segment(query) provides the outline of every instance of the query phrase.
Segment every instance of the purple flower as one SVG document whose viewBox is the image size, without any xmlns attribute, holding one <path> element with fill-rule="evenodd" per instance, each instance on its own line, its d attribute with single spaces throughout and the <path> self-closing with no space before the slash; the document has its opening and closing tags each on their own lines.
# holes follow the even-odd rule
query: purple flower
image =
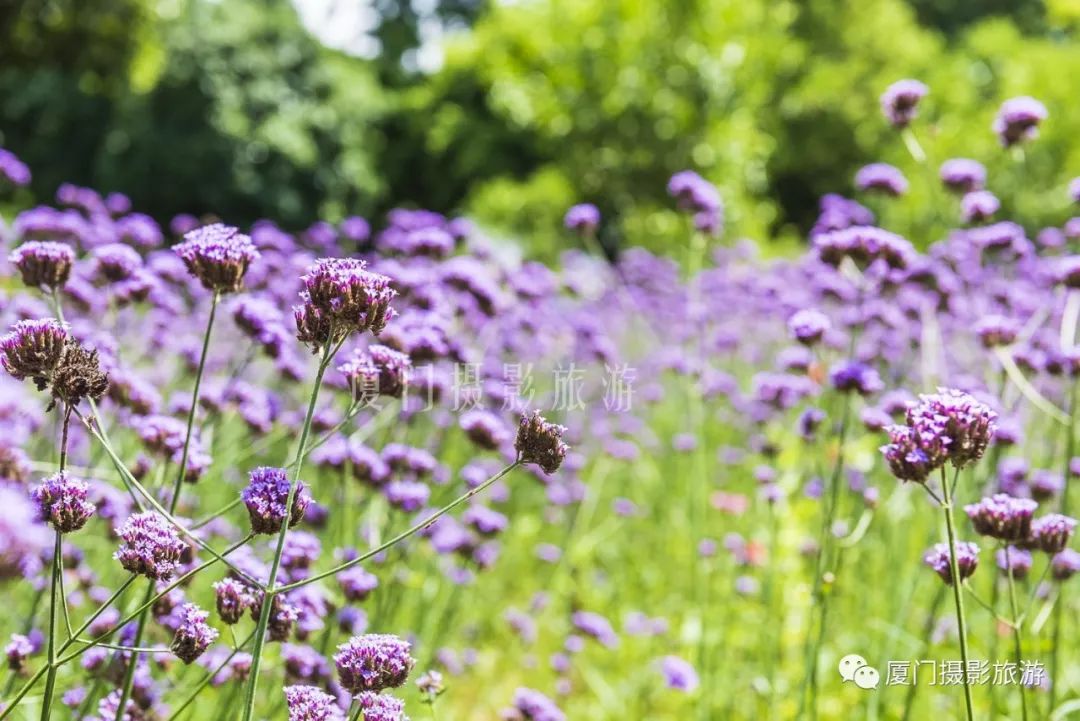
<svg viewBox="0 0 1080 721">
<path fill-rule="evenodd" d="M 123 243 L 110 243 L 93 249 L 92 254 L 97 266 L 97 270 L 105 280 L 116 283 L 128 280 L 140 270 L 143 264 L 142 256 L 133 248 Z"/>
<path fill-rule="evenodd" d="M 1038 125 L 1049 116 L 1043 103 L 1027 96 L 1023 96 L 1006 100 L 1002 105 L 992 125 L 993 131 L 997 134 L 1002 145 L 1006 147 L 1010 147 L 1025 140 L 1034 139 L 1038 133 Z"/>
<path fill-rule="evenodd" d="M 827 264 L 838 267 L 845 258 L 850 258 L 857 267 L 864 269 L 873 263 L 880 261 L 893 268 L 904 269 L 913 263 L 917 255 L 910 242 L 898 235 L 873 226 L 852 226 L 820 233 L 813 237 L 813 244 L 820 259 Z"/>
<path fill-rule="evenodd" d="M 87 500 L 89 486 L 85 481 L 72 477 L 62 471 L 43 480 L 32 492 L 32 498 L 38 505 L 42 518 L 47 520 L 58 533 L 68 533 L 79 530 L 83 527 L 96 510 L 95 506 Z"/>
<path fill-rule="evenodd" d="M 496 450 L 509 442 L 511 437 L 510 431 L 502 420 L 492 412 L 481 409 L 473 409 L 463 413 L 459 421 L 459 425 L 471 441 L 481 448 L 489 450 Z"/>
<path fill-rule="evenodd" d="M 384 689 L 400 687 L 404 684 L 416 661 L 410 656 L 411 644 L 396 636 L 385 634 L 367 634 L 354 637 L 338 647 L 334 659 L 342 686 L 351 693 L 356 694 L 362 691 L 380 691 Z"/>
<path fill-rule="evenodd" d="M 43 288 L 53 291 L 63 287 L 69 278 L 75 258 L 74 250 L 66 243 L 47 241 L 28 241 L 12 251 L 8 258 L 9 262 L 18 269 L 25 284 L 32 288 Z"/>
<path fill-rule="evenodd" d="M 31 180 L 31 173 L 27 165 L 20 160 L 14 153 L 0 147 L 0 177 L 5 178 L 12 186 L 21 187 L 28 185 Z"/>
<path fill-rule="evenodd" d="M 886 428 L 890 442 L 880 448 L 888 463 L 891 471 L 899 480 L 921 483 L 925 482 L 933 471 L 942 466 L 948 458 L 948 439 L 937 433 L 928 433 L 924 435 L 914 428 L 904 425 L 893 425 Z"/>
<path fill-rule="evenodd" d="M 989 349 L 1001 346 L 1011 345 L 1016 339 L 1020 329 L 1018 324 L 1011 319 L 998 315 L 988 315 L 979 319 L 974 326 L 975 333 L 984 347 Z"/>
<path fill-rule="evenodd" d="M 842 393 L 856 392 L 860 395 L 865 396 L 873 394 L 882 390 L 884 386 L 876 370 L 858 361 L 844 361 L 833 367 L 830 372 L 830 380 L 835 389 Z"/>
<path fill-rule="evenodd" d="M 938 543 L 927 552 L 924 557 L 924 563 L 937 573 L 947 585 L 952 585 L 952 577 L 948 547 L 947 543 Z M 976 569 L 978 561 L 979 547 L 974 543 L 960 541 L 955 544 L 958 571 L 961 581 L 971 576 Z"/>
<path fill-rule="evenodd" d="M 943 184 L 951 191 L 964 194 L 983 189 L 986 181 L 986 170 L 982 164 L 974 160 L 963 158 L 948 159 L 941 165 L 939 173 Z"/>
<path fill-rule="evenodd" d="M 371 226 L 365 218 L 358 216 L 351 216 L 344 219 L 341 223 L 339 227 L 342 236 L 356 243 L 363 243 L 369 239 L 371 235 Z"/>
<path fill-rule="evenodd" d="M 21 380 L 27 378 L 49 378 L 60 362 L 69 336 L 65 324 L 53 319 L 41 319 L 39 320 L 22 320 L 15 323 L 10 332 L 0 338 L 0 365 L 15 378 Z"/>
<path fill-rule="evenodd" d="M 675 198 L 680 209 L 693 213 L 696 230 L 713 235 L 720 233 L 723 222 L 723 205 L 719 192 L 715 186 L 693 171 L 686 170 L 675 173 L 670 179 L 667 188 L 669 195 Z"/>
<path fill-rule="evenodd" d="M 370 331 L 377 336 L 395 314 L 389 303 L 398 294 L 390 287 L 390 278 L 367 270 L 365 261 L 351 258 L 324 258 L 317 261 L 302 278 L 304 289 L 300 294 L 302 304 L 294 307 L 298 339 L 317 350 L 329 343 L 337 343 L 352 333 Z"/>
<path fill-rule="evenodd" d="M 1064 549 L 1053 557 L 1051 561 L 1051 572 L 1054 579 L 1058 581 L 1066 581 L 1077 573 L 1080 573 L 1080 553 L 1070 549 Z"/>
<path fill-rule="evenodd" d="M 216 606 L 219 616 L 224 623 L 231 625 L 237 623 L 242 617 L 246 610 L 254 603 L 249 587 L 245 584 L 233 578 L 226 578 L 213 584 L 216 600 Z"/>
<path fill-rule="evenodd" d="M 964 507 L 965 511 L 971 520 L 973 526 L 977 533 L 1011 543 L 1020 543 L 1026 541 L 1031 533 L 1032 517 L 1038 505 L 1034 500 L 1017 498 L 1003 494 L 996 494 Z"/>
<path fill-rule="evenodd" d="M 572 616 L 571 620 L 574 626 L 583 633 L 595 639 L 608 648 L 618 647 L 619 639 L 609 621 L 601 615 L 585 611 L 577 611 Z"/>
<path fill-rule="evenodd" d="M 862 167 L 855 175 L 855 185 L 859 190 L 868 191 L 877 191 L 892 196 L 900 196 L 906 193 L 909 186 L 908 182 L 900 170 L 893 166 L 885 163 L 873 163 Z"/>
<path fill-rule="evenodd" d="M 175 632 L 171 647 L 172 652 L 186 664 L 190 664 L 205 652 L 220 634 L 206 623 L 209 613 L 198 608 L 195 604 L 186 603 L 179 610 L 180 622 Z"/>
<path fill-rule="evenodd" d="M 566 721 L 566 716 L 550 698 L 538 691 L 522 687 L 515 690 L 513 701 L 513 707 L 506 712 L 503 716 L 511 721 Z"/>
<path fill-rule="evenodd" d="M 284 688 L 287 705 L 289 721 L 343 721 L 344 715 L 335 698 L 316 687 L 303 685 L 293 685 Z"/>
<path fill-rule="evenodd" d="M 509 522 L 505 515 L 482 505 L 471 505 L 462 515 L 462 521 L 476 530 L 479 534 L 487 536 L 495 535 L 506 530 Z"/>
<path fill-rule="evenodd" d="M 378 396 L 401 398 L 409 381 L 412 366 L 409 356 L 383 345 L 373 345 L 364 350 L 355 352 L 353 358 L 338 367 L 338 371 L 342 373 L 348 381 L 355 402 L 362 406 L 368 406 Z"/>
<path fill-rule="evenodd" d="M 1049 470 L 1042 469 L 1032 472 L 1030 480 L 1030 490 L 1032 497 L 1036 500 L 1041 502 L 1049 500 L 1061 493 L 1065 485 L 1065 480 L 1059 473 Z"/>
<path fill-rule="evenodd" d="M 906 127 L 917 115 L 917 107 L 922 98 L 928 94 L 929 90 L 925 83 L 912 79 L 903 79 L 890 84 L 880 97 L 882 111 L 888 121 L 896 128 Z"/>
<path fill-rule="evenodd" d="M 381 694 L 369 691 L 364 691 L 357 695 L 355 699 L 358 703 L 363 721 L 409 721 L 404 712 L 404 701 L 393 696 Z"/>
<path fill-rule="evenodd" d="M 1031 552 L 1010 545 L 1008 549 L 1000 549 L 995 553 L 996 566 L 1007 576 L 1011 573 L 1014 578 L 1020 580 L 1026 578 L 1033 564 Z"/>
<path fill-rule="evenodd" d="M 9 669 L 17 673 L 22 670 L 28 657 L 33 654 L 35 650 L 33 645 L 28 637 L 21 634 L 16 633 L 12 634 L 10 642 L 5 646 L 5 653 L 8 663 Z"/>
<path fill-rule="evenodd" d="M 600 213 L 596 206 L 588 203 L 583 203 L 571 207 L 566 213 L 564 219 L 565 228 L 585 234 L 590 234 L 594 232 L 600 223 L 601 219 Z"/>
<path fill-rule="evenodd" d="M 1031 522 L 1029 542 L 1031 546 L 1051 555 L 1059 553 L 1065 549 L 1077 526 L 1077 520 L 1057 513 L 1043 516 Z"/>
<path fill-rule="evenodd" d="M 287 514 L 289 518 L 289 527 L 295 527 L 303 518 L 306 510 L 311 501 L 311 497 L 302 481 L 298 481 L 293 496 L 291 512 L 286 511 L 290 486 L 285 469 L 270 467 L 258 467 L 249 473 L 249 485 L 241 492 L 241 499 L 248 510 L 253 532 L 261 534 L 273 534 L 281 531 L 281 525 Z"/>
<path fill-rule="evenodd" d="M 123 541 L 114 556 L 128 572 L 143 575 L 154 580 L 166 581 L 170 578 L 187 546 L 179 537 L 176 531 L 163 516 L 152 511 L 131 515 L 116 532 Z"/>
<path fill-rule="evenodd" d="M 959 390 L 940 388 L 937 393 L 920 395 L 919 402 L 907 411 L 907 424 L 914 428 L 921 439 L 937 437 L 946 445 L 949 459 L 956 468 L 962 468 L 980 459 L 984 453 L 996 429 L 997 414 L 972 396 Z M 929 445 L 937 445 L 932 439 Z"/>
<path fill-rule="evenodd" d="M 184 262 L 189 272 L 200 281 L 207 290 L 222 293 L 236 292 L 242 288 L 244 276 L 251 262 L 259 257 L 259 253 L 249 236 L 240 232 L 237 228 L 217 223 L 198 228 L 185 233 L 183 242 L 173 248 Z"/>
<path fill-rule="evenodd" d="M 965 223 L 975 223 L 990 219 L 1000 208 L 1000 202 L 994 194 L 985 190 L 979 190 L 966 193 L 961 200 L 961 217 Z"/>
<path fill-rule="evenodd" d="M 668 687 L 672 689 L 687 692 L 693 692 L 699 686 L 699 677 L 693 666 L 682 658 L 673 655 L 663 656 L 660 662 L 660 670 Z"/>
<path fill-rule="evenodd" d="M 359 566 L 354 566 L 338 574 L 337 578 L 346 599 L 351 602 L 362 602 L 378 587 L 379 582 L 377 577 Z"/>
<path fill-rule="evenodd" d="M 819 311 L 812 309 L 804 309 L 796 312 L 788 320 L 787 325 L 789 334 L 792 338 L 805 345 L 815 345 L 831 327 L 830 319 Z"/>
<path fill-rule="evenodd" d="M 537 410 L 530 414 L 524 415 L 520 422 L 515 442 L 515 447 L 520 463 L 536 463 L 547 475 L 557 471 L 564 459 L 569 448 L 561 439 L 566 427 L 547 422 Z"/>
</svg>

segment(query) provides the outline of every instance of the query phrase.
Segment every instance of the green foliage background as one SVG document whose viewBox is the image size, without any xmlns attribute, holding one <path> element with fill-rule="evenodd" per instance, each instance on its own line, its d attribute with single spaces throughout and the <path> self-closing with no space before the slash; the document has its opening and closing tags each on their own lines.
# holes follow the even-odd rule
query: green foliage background
<svg viewBox="0 0 1080 721">
<path fill-rule="evenodd" d="M 670 211 L 663 187 L 670 173 L 690 166 L 719 184 L 727 205 L 728 235 L 791 242 L 803 236 L 823 192 L 850 192 L 853 173 L 863 163 L 882 159 L 900 165 L 914 181 L 911 195 L 878 210 L 898 229 L 930 200 L 943 208 L 941 227 L 909 227 L 915 243 L 926 243 L 952 220 L 937 193 L 880 115 L 877 98 L 888 82 L 917 76 L 932 86 L 916 130 L 933 164 L 957 154 L 982 160 L 1002 183 L 1048 177 L 1050 185 L 1027 183 L 1008 210 L 1033 227 L 1062 218 L 1065 184 L 1080 168 L 1072 130 L 1080 120 L 1068 80 L 1080 70 L 1080 46 L 1073 42 L 1080 6 L 1078 0 L 965 0 L 684 0 L 674 3 L 615 0 L 529 0 L 513 3 L 453 0 L 435 3 L 434 12 L 448 27 L 444 66 L 432 75 L 411 70 L 401 62 L 418 43 L 420 19 L 410 2 L 378 1 L 380 56 L 368 61 L 330 50 L 308 33 L 288 0 L 25 0 L 0 7 L 0 142 L 32 164 L 36 198 L 47 201 L 63 180 L 129 193 L 138 207 L 164 220 L 179 212 L 213 213 L 240 223 L 269 215 L 292 227 L 352 213 L 375 215 L 398 204 L 467 213 L 495 232 L 526 239 L 534 255 L 552 255 L 567 241 L 559 222 L 567 205 L 586 199 L 599 205 L 607 220 L 600 239 L 611 248 L 639 243 L 661 251 L 680 219 Z M 1041 138 L 1021 161 L 1001 151 L 989 127 L 1000 101 L 1017 94 L 1033 94 L 1050 108 Z"/>
</svg>

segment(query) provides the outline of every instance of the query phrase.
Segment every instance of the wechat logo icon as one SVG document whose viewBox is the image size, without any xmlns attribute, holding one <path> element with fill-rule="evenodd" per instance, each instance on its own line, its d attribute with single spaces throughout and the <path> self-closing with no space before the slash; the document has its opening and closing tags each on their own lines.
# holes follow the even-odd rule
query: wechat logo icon
<svg viewBox="0 0 1080 721">
<path fill-rule="evenodd" d="M 874 668 L 868 665 L 864 658 L 856 654 L 849 654 L 841 659 L 838 665 L 838 672 L 845 683 L 850 681 L 860 688 L 866 690 L 876 689 L 879 685 L 880 677 L 879 672 Z"/>
</svg>

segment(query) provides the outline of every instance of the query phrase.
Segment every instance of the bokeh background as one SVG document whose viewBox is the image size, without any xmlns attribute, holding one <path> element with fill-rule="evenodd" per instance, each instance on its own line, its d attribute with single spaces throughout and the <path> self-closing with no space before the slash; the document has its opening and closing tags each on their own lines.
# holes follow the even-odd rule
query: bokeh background
<svg viewBox="0 0 1080 721">
<path fill-rule="evenodd" d="M 16 203 L 48 202 L 63 181 L 129 194 L 136 207 L 164 221 L 179 212 L 214 213 L 240 225 L 269 216 L 291 229 L 357 212 L 375 218 L 393 206 L 411 206 L 468 214 L 490 232 L 520 239 L 536 257 L 552 257 L 567 240 L 558 223 L 568 204 L 596 202 L 606 217 L 601 239 L 608 250 L 638 244 L 660 251 L 678 221 L 663 190 L 671 172 L 693 167 L 721 187 L 732 232 L 785 247 L 805 236 L 823 192 L 850 192 L 855 169 L 873 159 L 910 167 L 905 149 L 877 111 L 880 90 L 901 77 L 919 77 L 933 89 L 922 109 L 923 144 L 934 161 L 961 154 L 983 160 L 993 178 L 1013 167 L 988 128 L 1001 99 L 1027 93 L 1046 103 L 1051 117 L 1027 160 L 1032 176 L 1044 180 L 1007 200 L 1005 214 L 1036 226 L 1060 214 L 1066 195 L 1046 185 L 1063 186 L 1080 165 L 1075 135 L 1080 113 L 1069 78 L 1080 76 L 1080 0 L 1064 0 L 570 0 L 22 0 L 0 4 L 0 145 L 16 152 L 35 171 L 33 185 Z M 918 189 L 881 210 L 885 226 L 926 202 Z"/>
</svg>

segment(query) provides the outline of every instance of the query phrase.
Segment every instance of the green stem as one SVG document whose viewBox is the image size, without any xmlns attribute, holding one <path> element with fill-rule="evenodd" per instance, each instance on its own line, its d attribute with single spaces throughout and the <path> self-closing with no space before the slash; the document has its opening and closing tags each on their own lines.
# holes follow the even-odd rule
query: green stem
<svg viewBox="0 0 1080 721">
<path fill-rule="evenodd" d="M 212 297 L 211 306 L 202 345 L 200 358 L 194 382 L 193 393 L 187 419 L 185 437 L 179 469 L 177 475 L 169 508 L 171 514 L 175 513 L 178 503 L 183 482 L 186 475 L 191 440 L 196 412 L 198 408 L 201 383 L 204 372 L 212 330 L 220 297 L 220 292 L 214 292 Z"/>
<path fill-rule="evenodd" d="M 844 394 L 843 399 L 843 407 L 838 435 L 838 448 L 836 461 L 830 481 L 817 552 L 812 597 L 820 612 L 818 630 L 815 637 L 813 630 L 813 613 L 807 636 L 805 666 L 806 671 L 800 692 L 800 704 L 796 718 L 801 718 L 807 707 L 807 693 L 810 698 L 809 708 L 811 717 L 816 717 L 817 675 L 818 658 L 825 633 L 829 594 L 824 587 L 824 580 L 826 559 L 837 507 L 839 503 L 839 491 L 844 464 L 844 445 L 846 440 L 850 414 L 850 394 Z"/>
<path fill-rule="evenodd" d="M 215 668 L 208 671 L 204 677 L 192 690 L 183 701 L 169 717 L 168 721 L 176 721 L 185 709 L 195 700 L 198 695 L 231 661 L 252 639 L 254 635 L 253 631 L 243 642 L 236 646 L 230 654 Z"/>
<path fill-rule="evenodd" d="M 1012 624 L 1015 660 L 1018 670 L 1022 665 L 1022 634 L 1019 621 L 1019 614 L 1014 575 L 1011 571 L 1010 549 L 1008 544 L 1004 544 L 1006 573 L 1012 618 Z M 1023 721 L 1027 721 L 1028 717 L 1026 694 L 1023 682 L 1019 687 L 1019 691 L 1021 702 L 1022 717 Z"/>
<path fill-rule="evenodd" d="M 43 699 L 41 717 L 42 721 L 48 721 L 51 714 L 51 707 L 57 669 L 56 660 L 56 636 L 57 632 L 56 623 L 58 591 L 59 585 L 58 581 L 62 550 L 61 533 L 57 530 L 55 537 L 54 558 L 53 556 L 51 594 L 48 629 L 48 667 L 45 692 Z"/>
<path fill-rule="evenodd" d="M 946 476 L 944 466 L 941 471 L 942 489 L 944 500 L 942 507 L 945 516 L 949 553 L 950 571 L 957 621 L 961 658 L 964 670 L 963 677 L 964 692 L 967 721 L 974 721 L 974 714 L 971 688 L 967 670 L 969 668 L 966 629 L 966 622 L 956 550 L 956 536 L 952 498 L 952 490 Z"/>
<path fill-rule="evenodd" d="M 1048 709 L 1055 708 L 1059 680 L 1059 662 L 1064 610 L 1065 594 L 1060 593 L 1053 610 L 1051 637 L 1052 643 L 1049 670 L 1050 687 L 1048 694 Z M 1070 383 L 1067 431 L 1063 468 L 1064 485 L 1061 496 L 1060 513 L 1069 515 L 1069 490 L 1071 483 L 1070 463 L 1074 452 L 1077 397 L 1078 381 L 1074 378 Z"/>
<path fill-rule="evenodd" d="M 138 664 L 139 656 L 138 652 L 132 652 L 124 677 L 115 721 L 123 721 L 127 718 L 126 707 L 133 689 L 134 677 Z M 146 624 L 149 613 L 149 603 L 154 593 L 156 582 L 149 579 L 146 595 L 144 601 L 147 605 L 140 614 L 133 643 L 134 647 L 140 647 L 146 628 Z"/>
<path fill-rule="evenodd" d="M 274 594 L 287 592 L 335 575 L 386 551 L 432 524 L 438 519 L 461 504 L 482 492 L 519 465 L 521 461 L 517 461 L 504 468 L 481 484 L 465 493 L 423 520 L 385 542 L 354 559 L 323 572 L 316 574 L 305 579 L 281 586 L 273 590 Z"/>
<path fill-rule="evenodd" d="M 934 596 L 922 627 L 921 648 L 929 648 L 938 610 L 945 597 L 945 585 L 940 585 Z M 909 721 L 918 688 L 917 680 L 915 678 L 905 693 L 904 709 L 901 721 Z"/>
<path fill-rule="evenodd" d="M 323 377 L 328 365 L 334 349 L 328 342 L 325 346 L 319 363 L 301 433 L 289 485 L 285 508 L 285 517 L 283 518 L 261 608 L 259 620 L 256 628 L 249 682 L 241 716 L 244 721 L 251 721 L 256 697 L 258 679 L 261 669 L 261 655 L 264 645 L 275 593 L 275 588 L 296 489 L 296 480 L 302 464 L 306 445 Z"/>
</svg>

